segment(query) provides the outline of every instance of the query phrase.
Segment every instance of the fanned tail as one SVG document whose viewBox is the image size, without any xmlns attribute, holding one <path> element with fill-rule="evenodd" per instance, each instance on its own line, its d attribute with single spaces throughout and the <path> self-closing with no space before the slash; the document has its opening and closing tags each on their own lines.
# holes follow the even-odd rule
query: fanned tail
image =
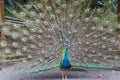
<svg viewBox="0 0 120 80">
<path fill-rule="evenodd" d="M 120 60 L 120 44 L 116 44 L 119 39 L 119 35 L 116 31 L 117 23 L 117 14 L 111 12 L 111 10 L 107 8 L 107 9 L 97 7 L 91 8 L 91 0 L 90 1 L 84 0 L 50 0 L 47 2 L 43 1 L 45 0 L 41 0 L 39 1 L 32 1 L 30 2 L 26 5 L 21 5 L 17 3 L 16 3 L 19 8 L 20 11 L 10 10 L 12 9 L 6 9 L 16 18 L 5 17 L 8 18 L 8 19 L 0 25 L 5 26 L 2 30 L 6 33 L 7 41 L 2 41 L 1 44 L 1 50 L 5 45 L 7 48 L 5 51 L 7 59 L 6 62 L 7 62 L 13 65 L 13 72 L 15 69 L 18 73 L 27 72 L 34 73 L 43 72 L 60 66 L 60 61 L 61 63 L 62 57 L 61 53 L 63 46 L 64 48 L 66 43 L 67 43 L 70 51 L 69 56 L 72 66 L 73 67 L 89 68 L 104 69 L 108 69 L 119 70 L 119 66 L 117 67 L 113 65 L 113 63 Z"/>
</svg>

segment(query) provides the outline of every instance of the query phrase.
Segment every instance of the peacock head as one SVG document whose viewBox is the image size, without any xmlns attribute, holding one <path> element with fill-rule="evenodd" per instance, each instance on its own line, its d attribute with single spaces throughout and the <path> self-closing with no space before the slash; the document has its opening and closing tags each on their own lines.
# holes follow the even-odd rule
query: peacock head
<svg viewBox="0 0 120 80">
<path fill-rule="evenodd" d="M 67 48 L 69 48 L 70 45 L 67 43 L 66 43 L 63 45 Z"/>
</svg>

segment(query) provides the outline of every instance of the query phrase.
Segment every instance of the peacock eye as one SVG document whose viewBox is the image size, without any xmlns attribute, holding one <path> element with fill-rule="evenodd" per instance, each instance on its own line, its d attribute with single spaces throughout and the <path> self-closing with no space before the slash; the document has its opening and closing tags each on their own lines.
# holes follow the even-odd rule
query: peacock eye
<svg viewBox="0 0 120 80">
<path fill-rule="evenodd" d="M 62 8 L 66 8 L 67 6 L 68 5 L 64 4 L 63 3 Z"/>
<path fill-rule="evenodd" d="M 32 7 L 32 5 L 26 5 L 27 9 L 31 9 Z"/>
<path fill-rule="evenodd" d="M 72 32 L 70 31 L 66 32 L 70 35 Z"/>
<path fill-rule="evenodd" d="M 28 59 L 32 59 L 34 57 L 30 54 L 26 57 L 28 57 Z"/>
<path fill-rule="evenodd" d="M 39 14 L 41 18 L 44 18 L 45 14 L 41 13 Z"/>
<path fill-rule="evenodd" d="M 27 60 L 25 59 L 22 60 L 23 63 L 27 63 Z"/>
<path fill-rule="evenodd" d="M 37 4 L 38 9 L 39 8 L 42 8 L 44 6 L 41 4 Z"/>
<path fill-rule="evenodd" d="M 42 33 L 45 32 L 41 29 L 40 28 L 39 33 Z"/>
<path fill-rule="evenodd" d="M 60 8 L 59 10 L 58 8 L 56 11 L 57 14 L 60 14 L 61 12 Z"/>
<path fill-rule="evenodd" d="M 17 42 L 13 42 L 12 44 L 14 47 L 18 47 L 18 43 Z"/>
<path fill-rule="evenodd" d="M 38 65 L 40 63 L 38 61 L 34 63 L 34 65 Z"/>
<path fill-rule="evenodd" d="M 76 21 L 76 24 L 78 24 L 80 23 L 80 19 L 76 19 L 75 23 Z"/>
<path fill-rule="evenodd" d="M 36 38 L 34 36 L 30 36 L 29 38 L 30 40 L 34 40 Z"/>
<path fill-rule="evenodd" d="M 33 22 L 29 20 L 26 20 L 25 23 L 27 24 L 31 24 Z"/>
<path fill-rule="evenodd" d="M 9 26 L 9 22 L 4 22 L 4 25 Z"/>
<path fill-rule="evenodd" d="M 77 33 L 77 31 L 78 30 L 74 29 L 73 28 L 72 33 Z"/>
<path fill-rule="evenodd" d="M 77 42 L 81 45 L 84 43 L 81 42 Z"/>
<path fill-rule="evenodd" d="M 109 30 L 108 28 L 108 33 L 112 33 L 113 31 L 113 29 L 111 27 Z"/>
<path fill-rule="evenodd" d="M 51 19 L 55 19 L 55 15 L 51 15 Z"/>
<path fill-rule="evenodd" d="M 16 28 L 20 28 L 20 24 L 14 24 L 13 26 Z"/>
<path fill-rule="evenodd" d="M 33 44 L 29 46 L 33 49 L 34 49 L 37 47 Z"/>
<path fill-rule="evenodd" d="M 85 30 L 87 29 L 87 28 L 85 26 L 80 29 Z"/>
<path fill-rule="evenodd" d="M 41 21 L 37 19 L 36 18 L 35 23 L 39 24 L 37 23 L 41 23 Z"/>
<path fill-rule="evenodd" d="M 79 48 L 78 46 L 78 50 L 81 50 L 80 46 Z"/>
<path fill-rule="evenodd" d="M 46 52 L 42 50 L 41 53 L 44 54 Z"/>
<path fill-rule="evenodd" d="M 38 60 L 41 62 L 43 62 L 43 59 L 41 58 Z"/>
<path fill-rule="evenodd" d="M 68 17 L 69 19 L 70 17 L 70 19 L 74 17 L 74 15 L 73 14 L 69 14 Z"/>
<path fill-rule="evenodd" d="M 59 39 L 60 42 L 64 41 L 62 40 L 64 39 Z"/>
<path fill-rule="evenodd" d="M 54 28 L 59 28 L 60 27 L 59 24 L 55 23 L 57 24 L 53 24 Z"/>
<path fill-rule="evenodd" d="M 102 40 L 106 40 L 107 38 L 108 37 L 104 36 L 103 35 Z"/>
<path fill-rule="evenodd" d="M 99 19 L 96 17 L 94 17 L 93 20 L 95 22 Z"/>
<path fill-rule="evenodd" d="M 20 14 L 23 18 L 24 16 L 25 18 L 26 14 L 25 12 L 21 12 Z"/>
<path fill-rule="evenodd" d="M 29 49 L 25 46 L 23 46 L 22 49 L 23 51 L 27 51 Z"/>
<path fill-rule="evenodd" d="M 65 18 L 63 18 L 62 17 L 61 22 L 65 22 Z"/>
<path fill-rule="evenodd" d="M 40 39 L 44 38 L 40 35 L 36 36 Z"/>
<path fill-rule="evenodd" d="M 90 12 L 90 8 L 88 8 L 83 12 L 88 13 Z"/>
<path fill-rule="evenodd" d="M 112 48 L 108 48 L 108 51 L 112 51 L 113 49 Z"/>
<path fill-rule="evenodd" d="M 32 11 L 30 12 L 32 16 L 36 16 L 36 12 Z"/>
<path fill-rule="evenodd" d="M 49 12 L 52 8 L 51 7 L 51 6 L 48 6 L 46 7 Z"/>
<path fill-rule="evenodd" d="M 31 31 L 32 32 L 36 32 L 38 30 L 36 28 L 32 28 Z"/>
<path fill-rule="evenodd" d="M 94 46 L 97 46 L 97 43 L 93 43 Z"/>
<path fill-rule="evenodd" d="M 94 33 L 93 37 L 96 38 L 99 36 L 95 34 Z"/>
<path fill-rule="evenodd" d="M 115 14 L 113 13 L 109 13 L 109 16 L 113 16 Z"/>
<path fill-rule="evenodd" d="M 115 43 L 116 40 L 113 38 L 111 39 L 110 40 L 111 43 Z"/>
<path fill-rule="evenodd" d="M 67 38 L 64 40 L 67 42 L 71 41 Z"/>
<path fill-rule="evenodd" d="M 48 28 L 49 33 L 50 32 L 53 32 L 53 29 L 52 28 Z"/>
<path fill-rule="evenodd" d="M 99 31 L 103 31 L 105 29 L 101 26 L 99 26 L 98 29 Z"/>
<path fill-rule="evenodd" d="M 120 58 L 118 56 L 114 56 L 114 59 L 117 60 Z"/>
<path fill-rule="evenodd" d="M 19 34 L 15 32 L 14 33 L 13 31 L 12 36 L 14 39 L 18 38 Z"/>
<path fill-rule="evenodd" d="M 16 53 L 18 55 L 22 55 L 21 51 L 19 50 L 17 50 Z"/>
<path fill-rule="evenodd" d="M 84 18 L 84 21 L 87 22 L 91 19 L 88 18 Z"/>
<path fill-rule="evenodd" d="M 109 3 L 112 3 L 112 1 L 109 1 Z"/>
<path fill-rule="evenodd" d="M 75 6 L 78 6 L 79 4 L 78 0 L 77 2 L 76 0 L 74 3 Z"/>
<path fill-rule="evenodd" d="M 88 51 L 88 48 L 84 48 L 84 51 Z"/>
<path fill-rule="evenodd" d="M 104 45 L 102 45 L 101 48 L 105 49 L 107 47 Z"/>
<path fill-rule="evenodd" d="M 48 21 L 44 21 L 44 25 L 49 25 Z"/>
<path fill-rule="evenodd" d="M 91 50 L 92 54 L 93 53 L 97 52 L 95 50 Z"/>
<path fill-rule="evenodd" d="M 100 56 L 102 56 L 102 53 L 96 53 Z"/>
<path fill-rule="evenodd" d="M 5 53 L 8 54 L 12 51 L 8 48 L 6 50 L 5 48 Z"/>
<path fill-rule="evenodd" d="M 2 29 L 6 34 L 10 32 L 8 28 L 4 28 Z"/>
<path fill-rule="evenodd" d="M 39 47 L 42 48 L 44 45 L 45 44 L 39 43 Z"/>
<path fill-rule="evenodd" d="M 88 41 L 86 41 L 85 44 L 88 45 L 91 43 Z"/>
<path fill-rule="evenodd" d="M 101 12 L 101 9 L 96 9 L 96 12 L 99 13 Z"/>
<path fill-rule="evenodd" d="M 108 57 L 104 55 L 103 58 L 105 60 L 107 60 Z"/>
<path fill-rule="evenodd" d="M 21 31 L 23 32 L 23 35 L 26 35 L 30 33 L 26 30 Z"/>
<path fill-rule="evenodd" d="M 61 3 L 61 0 L 56 0 L 56 3 L 59 4 Z"/>
<path fill-rule="evenodd" d="M 76 43 L 72 43 L 73 47 Z"/>
<path fill-rule="evenodd" d="M 85 37 L 88 38 L 91 36 L 88 34 L 86 34 Z"/>
<path fill-rule="evenodd" d="M 96 63 L 98 61 L 95 59 L 93 59 L 93 62 Z"/>
<path fill-rule="evenodd" d="M 92 31 L 96 29 L 96 27 L 92 26 L 94 27 L 90 27 L 90 28 Z"/>
<path fill-rule="evenodd" d="M 27 40 L 26 36 L 25 38 L 24 36 L 21 40 L 23 41 L 21 42 L 26 42 Z"/>
<path fill-rule="evenodd" d="M 104 21 L 105 26 L 106 25 L 110 23 L 110 21 Z"/>
<path fill-rule="evenodd" d="M 72 24 L 70 22 L 66 22 L 66 25 L 69 26 Z"/>
</svg>

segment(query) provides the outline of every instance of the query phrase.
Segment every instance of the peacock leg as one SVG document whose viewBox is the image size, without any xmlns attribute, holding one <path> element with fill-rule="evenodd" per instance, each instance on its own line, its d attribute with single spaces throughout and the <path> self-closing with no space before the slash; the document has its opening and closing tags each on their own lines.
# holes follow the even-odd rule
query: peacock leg
<svg viewBox="0 0 120 80">
<path fill-rule="evenodd" d="M 64 80 L 64 72 L 62 70 L 62 80 Z"/>
<path fill-rule="evenodd" d="M 65 80 L 69 80 L 67 78 L 67 70 L 65 70 Z"/>
</svg>

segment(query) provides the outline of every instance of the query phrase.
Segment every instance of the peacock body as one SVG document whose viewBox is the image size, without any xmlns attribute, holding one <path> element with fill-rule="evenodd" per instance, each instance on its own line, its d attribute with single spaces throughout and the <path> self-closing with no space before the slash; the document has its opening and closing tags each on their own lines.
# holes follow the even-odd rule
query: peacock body
<svg viewBox="0 0 120 80">
<path fill-rule="evenodd" d="M 90 8 L 90 6 L 91 2 L 86 0 L 69 0 L 71 1 L 63 0 L 41 0 L 37 1 L 38 0 L 30 2 L 26 5 L 21 5 L 17 3 L 18 6 L 20 11 L 16 11 L 9 9 L 8 10 L 16 19 L 11 20 L 7 20 L 0 25 L 5 27 L 1 30 L 6 33 L 7 40 L 1 42 L 1 50 L 3 46 L 4 47 L 8 47 L 4 51 L 6 55 L 6 62 L 10 63 L 11 64 L 12 62 L 12 67 L 11 69 L 16 73 L 25 73 L 23 72 L 32 73 L 39 73 L 50 70 L 55 68 L 68 69 L 75 67 L 80 68 L 90 68 L 107 69 L 111 69 L 116 70 L 119 68 L 115 66 L 112 64 L 120 60 L 120 44 L 117 44 L 117 43 L 119 39 L 119 35 L 116 31 L 117 24 L 114 20 L 118 17 L 117 16 L 114 12 L 113 14 L 110 9 L 106 10 L 98 7 L 94 7 L 94 9 Z"/>
</svg>

